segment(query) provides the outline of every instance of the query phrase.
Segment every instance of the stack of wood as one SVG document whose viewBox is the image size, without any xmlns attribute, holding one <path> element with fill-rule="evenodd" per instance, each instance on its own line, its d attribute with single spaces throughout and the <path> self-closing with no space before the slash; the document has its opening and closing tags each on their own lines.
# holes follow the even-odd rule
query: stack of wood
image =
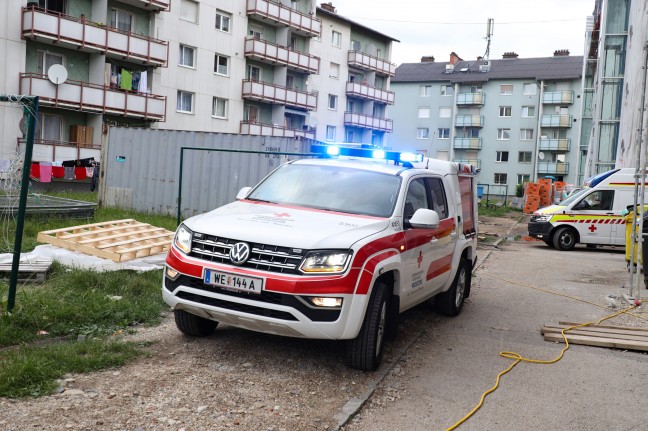
<svg viewBox="0 0 648 431">
<path fill-rule="evenodd" d="M 648 351 L 648 329 L 629 327 L 625 327 L 598 325 L 588 325 L 590 326 L 580 327 L 570 330 L 565 333 L 570 344 L 577 344 L 622 349 L 627 350 Z M 577 323 L 561 322 L 557 325 L 546 324 L 541 331 L 546 341 L 565 342 L 561 332 L 563 329 L 578 325 Z"/>
</svg>

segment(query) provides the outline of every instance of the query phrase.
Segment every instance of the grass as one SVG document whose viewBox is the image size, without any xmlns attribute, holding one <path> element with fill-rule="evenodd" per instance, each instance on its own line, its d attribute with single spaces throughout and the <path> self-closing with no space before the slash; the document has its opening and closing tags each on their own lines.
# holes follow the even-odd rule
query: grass
<svg viewBox="0 0 648 431">
<path fill-rule="evenodd" d="M 520 209 L 510 207 L 506 206 L 492 206 L 488 207 L 478 207 L 478 213 L 480 216 L 495 217 L 506 217 L 509 213 L 514 212 L 521 214 L 522 210 Z"/>
<path fill-rule="evenodd" d="M 26 284 L 18 286 L 14 308 L 11 314 L 0 314 L 0 396 L 13 397 L 26 397 L 50 394 L 57 389 L 56 379 L 65 374 L 94 371 L 119 366 L 143 354 L 140 345 L 115 340 L 113 334 L 122 333 L 138 325 L 153 325 L 159 323 L 161 312 L 167 308 L 161 297 L 162 269 L 140 273 L 128 270 L 105 272 L 67 267 L 55 262 L 44 284 Z M 93 219 L 85 220 L 56 217 L 44 218 L 30 217 L 26 219 L 23 240 L 23 252 L 32 250 L 37 244 L 37 232 L 83 224 L 129 218 L 174 230 L 176 221 L 173 217 L 144 214 L 122 209 L 98 208 Z M 15 219 L 2 219 L 0 223 L 1 248 L 6 252 L 12 252 L 15 232 Z M 72 199 L 96 202 L 96 193 L 85 192 L 75 193 L 48 193 L 48 194 Z M 6 309 L 8 283 L 0 280 L 0 313 Z"/>
</svg>

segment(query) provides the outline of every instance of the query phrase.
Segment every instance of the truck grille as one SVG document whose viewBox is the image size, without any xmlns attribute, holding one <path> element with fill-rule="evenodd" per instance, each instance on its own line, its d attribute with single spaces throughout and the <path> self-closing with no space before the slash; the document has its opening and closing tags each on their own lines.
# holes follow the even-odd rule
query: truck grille
<svg viewBox="0 0 648 431">
<path fill-rule="evenodd" d="M 295 249 L 258 243 L 252 243 L 248 242 L 251 248 L 251 253 L 250 257 L 242 267 L 278 273 L 297 274 L 301 274 L 297 269 L 308 250 Z M 200 259 L 225 264 L 231 264 L 229 257 L 230 250 L 239 240 L 198 233 L 194 233 L 192 240 L 192 248 L 190 256 Z"/>
</svg>

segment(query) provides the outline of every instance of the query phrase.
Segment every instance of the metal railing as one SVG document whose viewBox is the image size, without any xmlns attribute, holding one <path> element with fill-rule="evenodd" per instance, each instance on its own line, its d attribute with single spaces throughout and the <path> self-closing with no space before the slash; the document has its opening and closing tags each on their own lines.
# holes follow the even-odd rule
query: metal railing
<svg viewBox="0 0 648 431">
<path fill-rule="evenodd" d="M 243 88 L 242 93 L 244 98 L 252 100 L 258 100 L 264 102 L 275 104 L 280 104 L 310 110 L 314 110 L 317 108 L 318 92 L 309 92 L 291 89 L 284 86 L 252 80 L 243 80 Z"/>
<path fill-rule="evenodd" d="M 251 58 L 264 62 L 272 64 L 279 63 L 308 73 L 319 74 L 320 58 L 303 52 L 298 51 L 270 42 L 250 36 L 245 38 L 245 56 Z"/>
</svg>

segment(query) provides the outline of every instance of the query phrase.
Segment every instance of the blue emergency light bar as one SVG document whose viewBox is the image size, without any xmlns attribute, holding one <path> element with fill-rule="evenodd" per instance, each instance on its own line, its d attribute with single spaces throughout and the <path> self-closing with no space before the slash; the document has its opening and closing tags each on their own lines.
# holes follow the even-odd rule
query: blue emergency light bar
<svg viewBox="0 0 648 431">
<path fill-rule="evenodd" d="M 394 161 L 397 165 L 406 162 L 423 162 L 423 155 L 414 153 L 404 153 L 373 148 L 351 147 L 336 145 L 311 145 L 311 153 L 329 157 L 340 156 L 345 156 L 363 158 L 368 158 L 378 160 Z"/>
</svg>

